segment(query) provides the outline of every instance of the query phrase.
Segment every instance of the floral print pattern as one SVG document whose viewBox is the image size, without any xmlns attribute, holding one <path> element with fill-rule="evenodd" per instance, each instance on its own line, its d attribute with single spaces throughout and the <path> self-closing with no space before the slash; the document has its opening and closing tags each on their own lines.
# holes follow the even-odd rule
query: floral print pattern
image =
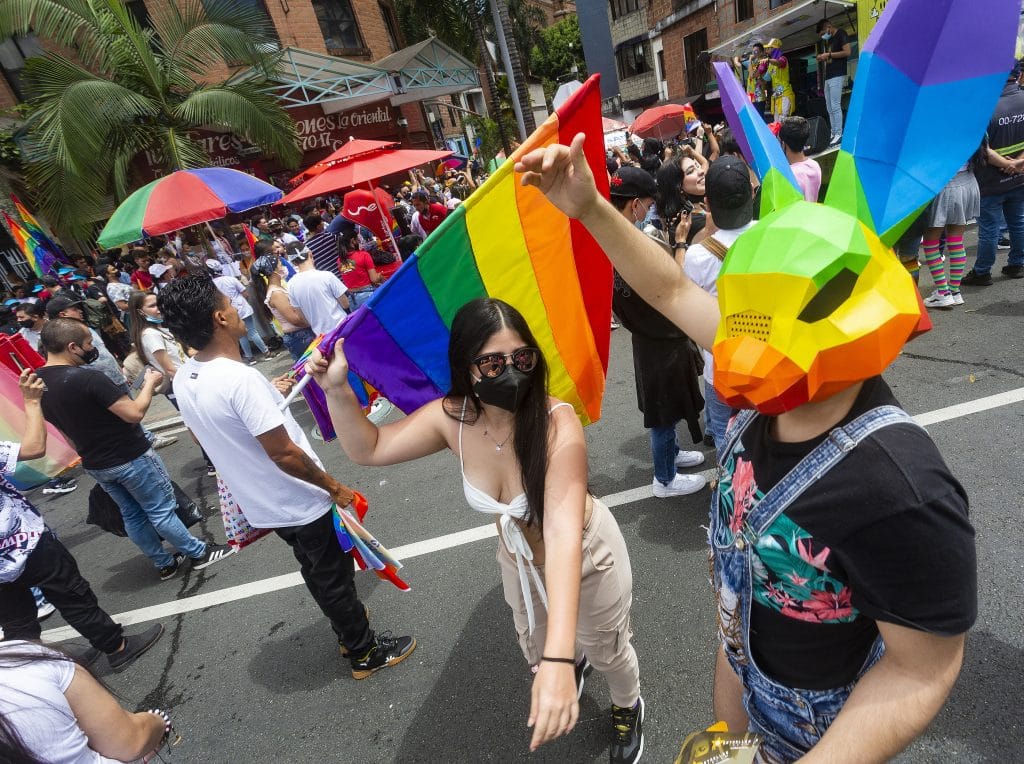
<svg viewBox="0 0 1024 764">
<path fill-rule="evenodd" d="M 847 623 L 856 619 L 859 613 L 852 604 L 850 588 L 829 569 L 830 548 L 816 542 L 812 536 L 783 513 L 758 537 L 743 525 L 747 515 L 765 495 L 757 486 L 751 462 L 745 458 L 744 447 L 739 442 L 723 464 L 717 507 L 720 533 L 729 537 L 715 539 L 720 544 L 732 544 L 737 536 L 742 536 L 752 547 L 753 598 L 758 603 L 791 618 L 811 623 Z"/>
</svg>

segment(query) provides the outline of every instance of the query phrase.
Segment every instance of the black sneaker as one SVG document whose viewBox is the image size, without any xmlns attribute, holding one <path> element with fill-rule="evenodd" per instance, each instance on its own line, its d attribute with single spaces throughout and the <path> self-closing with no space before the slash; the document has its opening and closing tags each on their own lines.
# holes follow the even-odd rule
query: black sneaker
<svg viewBox="0 0 1024 764">
<path fill-rule="evenodd" d="M 993 284 L 993 281 L 990 273 L 981 274 L 977 273 L 973 268 L 962 278 L 961 285 L 976 286 L 989 286 Z"/>
<path fill-rule="evenodd" d="M 997 242 L 997 249 L 1002 250 L 1007 250 L 1011 248 L 1011 243 L 1010 239 L 1008 235 L 999 238 Z"/>
<path fill-rule="evenodd" d="M 1024 265 L 1006 265 L 1000 271 L 1006 276 L 1013 279 L 1017 279 L 1024 278 Z"/>
<path fill-rule="evenodd" d="M 180 565 L 186 558 L 184 554 L 180 553 L 175 553 L 173 557 L 173 561 L 171 565 L 159 569 L 158 571 L 161 581 L 172 579 L 177 574 Z"/>
<path fill-rule="evenodd" d="M 63 494 L 72 492 L 78 488 L 75 478 L 55 478 L 46 484 L 42 491 L 43 494 Z"/>
<path fill-rule="evenodd" d="M 209 477 L 217 477 L 217 472 L 216 467 L 211 463 L 206 464 L 206 475 Z"/>
<path fill-rule="evenodd" d="M 398 664 L 406 658 L 415 650 L 416 640 L 413 636 L 392 637 L 390 632 L 382 632 L 375 635 L 373 646 L 361 658 L 349 657 L 353 678 L 359 680 L 367 678 L 378 670 Z"/>
<path fill-rule="evenodd" d="M 228 545 L 224 545 L 207 543 L 205 554 L 199 558 L 193 558 L 192 565 L 193 569 L 200 570 L 218 562 L 236 553 L 238 548 Z"/>
<path fill-rule="evenodd" d="M 643 753 L 644 741 L 642 729 L 644 717 L 645 705 L 641 696 L 633 708 L 625 708 L 612 705 L 612 740 L 609 752 L 609 759 L 611 764 L 634 764 L 639 761 Z"/>
<path fill-rule="evenodd" d="M 125 635 L 123 649 L 117 652 L 108 654 L 108 662 L 112 670 L 116 672 L 122 671 L 157 642 L 163 633 L 164 627 L 160 624 L 155 624 L 140 634 L 134 635 Z"/>
<path fill-rule="evenodd" d="M 581 698 L 583 691 L 586 678 L 593 672 L 593 666 L 585 656 L 575 666 L 575 677 L 577 689 L 577 700 Z"/>
</svg>

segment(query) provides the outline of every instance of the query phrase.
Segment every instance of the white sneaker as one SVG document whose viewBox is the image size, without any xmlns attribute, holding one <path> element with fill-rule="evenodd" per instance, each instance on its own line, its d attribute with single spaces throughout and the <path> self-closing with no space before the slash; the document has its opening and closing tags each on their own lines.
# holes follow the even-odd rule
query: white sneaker
<svg viewBox="0 0 1024 764">
<path fill-rule="evenodd" d="M 177 442 L 178 438 L 174 436 L 166 436 L 157 434 L 152 444 L 152 449 L 160 449 Z"/>
<path fill-rule="evenodd" d="M 54 605 L 48 601 L 45 601 L 42 605 L 37 608 L 37 620 L 44 620 L 55 612 L 56 609 Z"/>
<path fill-rule="evenodd" d="M 705 460 L 705 455 L 699 451 L 690 451 L 680 450 L 676 455 L 674 463 L 677 468 L 684 468 L 693 467 L 702 464 Z"/>
<path fill-rule="evenodd" d="M 660 498 L 665 498 L 686 495 L 698 492 L 706 486 L 706 479 L 701 475 L 691 475 L 677 474 L 673 480 L 667 485 L 663 485 L 657 478 L 653 479 L 652 488 L 654 496 Z"/>
<path fill-rule="evenodd" d="M 931 308 L 951 308 L 956 304 L 952 295 L 948 292 L 943 292 L 935 291 L 928 297 L 923 300 L 924 306 Z"/>
<path fill-rule="evenodd" d="M 953 305 L 960 306 L 964 304 L 964 299 L 961 292 L 952 292 L 950 293 L 953 300 Z"/>
<path fill-rule="evenodd" d="M 835 135 L 831 138 L 829 145 L 830 147 L 839 145 L 842 140 L 842 133 Z"/>
</svg>

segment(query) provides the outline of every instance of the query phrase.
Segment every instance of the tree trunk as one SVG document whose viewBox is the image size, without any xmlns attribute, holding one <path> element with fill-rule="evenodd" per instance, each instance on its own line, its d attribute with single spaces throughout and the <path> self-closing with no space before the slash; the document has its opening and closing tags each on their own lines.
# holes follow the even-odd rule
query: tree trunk
<svg viewBox="0 0 1024 764">
<path fill-rule="evenodd" d="M 472 24 L 477 43 L 480 59 L 485 75 L 484 91 L 486 96 L 491 117 L 495 121 L 503 148 L 507 157 L 511 155 L 512 151 L 508 137 L 505 132 L 501 116 L 501 106 L 497 97 L 497 89 L 491 64 L 489 52 L 486 45 L 483 23 L 480 12 L 471 8 Z"/>
<path fill-rule="evenodd" d="M 504 35 L 507 45 L 511 71 L 509 73 L 516 85 L 516 93 L 521 109 L 526 134 L 523 138 L 527 137 L 535 131 L 536 127 L 521 55 L 512 32 L 512 24 L 508 9 L 508 0 L 494 0 L 497 7 L 500 20 L 500 28 L 496 33 Z"/>
</svg>

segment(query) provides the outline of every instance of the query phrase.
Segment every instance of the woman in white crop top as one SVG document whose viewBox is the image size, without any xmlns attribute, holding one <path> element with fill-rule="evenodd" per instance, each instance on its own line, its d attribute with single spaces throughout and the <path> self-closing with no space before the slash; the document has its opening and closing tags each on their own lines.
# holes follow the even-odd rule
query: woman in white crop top
<svg viewBox="0 0 1024 764">
<path fill-rule="evenodd" d="M 290 303 L 287 289 L 283 283 L 286 272 L 281 259 L 284 249 L 278 242 L 259 242 L 256 246 L 257 257 L 251 269 L 252 283 L 258 297 L 280 324 L 283 334 L 283 341 L 293 359 L 297 361 L 316 336 L 302 312 Z"/>
<path fill-rule="evenodd" d="M 571 730 L 577 721 L 583 680 L 593 665 L 606 676 L 612 698 L 612 742 L 609 752 L 612 763 L 638 761 L 642 751 L 643 701 L 640 697 L 638 664 L 631 642 L 630 612 L 632 579 L 628 554 L 618 526 L 606 506 L 589 495 L 586 445 L 581 425 L 571 406 L 547 395 L 547 365 L 521 313 L 500 300 L 478 298 L 458 311 L 450 329 L 449 359 L 453 383 L 446 398 L 428 403 L 401 421 L 378 428 L 365 417 L 347 381 L 348 364 L 340 344 L 329 361 L 316 354 L 309 367 L 325 391 L 341 446 L 352 461 L 365 465 L 388 465 L 411 460 L 448 448 L 459 456 L 466 500 L 474 510 L 495 516 L 499 532 L 498 558 L 507 602 L 511 607 L 522 651 L 536 673 L 528 722 L 534 729 L 530 750 Z"/>
</svg>

